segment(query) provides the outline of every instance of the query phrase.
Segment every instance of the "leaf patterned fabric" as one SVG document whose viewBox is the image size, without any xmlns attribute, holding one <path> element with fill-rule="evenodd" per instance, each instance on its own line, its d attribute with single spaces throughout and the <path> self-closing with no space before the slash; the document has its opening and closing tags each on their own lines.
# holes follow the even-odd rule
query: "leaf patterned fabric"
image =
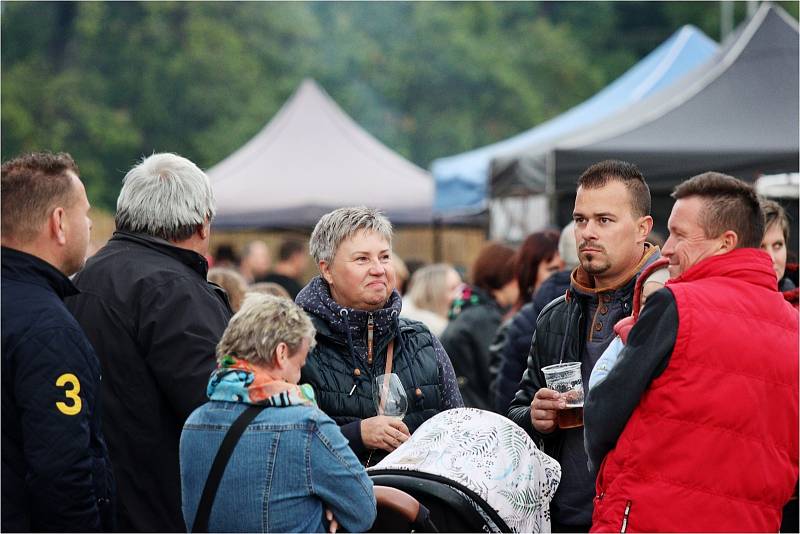
<svg viewBox="0 0 800 534">
<path fill-rule="evenodd" d="M 551 532 L 549 505 L 560 481 L 561 468 L 558 462 L 539 450 L 524 430 L 510 420 L 495 413 L 472 408 L 459 408 L 442 412 L 427 421 L 403 444 L 368 471 L 378 472 L 384 469 L 394 469 L 422 472 L 442 476 L 466 486 L 484 499 L 515 532 Z"/>
</svg>

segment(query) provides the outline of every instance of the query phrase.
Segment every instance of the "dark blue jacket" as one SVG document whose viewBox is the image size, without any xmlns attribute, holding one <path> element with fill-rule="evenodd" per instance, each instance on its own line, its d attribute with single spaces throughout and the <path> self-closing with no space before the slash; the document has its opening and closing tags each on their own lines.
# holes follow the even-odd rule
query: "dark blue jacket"
<svg viewBox="0 0 800 534">
<path fill-rule="evenodd" d="M 522 376 L 527 366 L 527 359 L 536 325 L 536 321 L 542 309 L 553 300 L 565 294 L 570 285 L 570 271 L 565 270 L 555 273 L 542 284 L 535 294 L 532 302 L 526 304 L 507 322 L 498 331 L 496 337 L 490 348 L 490 353 L 492 381 L 491 390 L 492 408 L 498 413 L 505 415 L 512 400 L 519 387 Z"/>
<path fill-rule="evenodd" d="M 31 255 L 3 247 L 2 256 L 2 531 L 107 531 L 112 529 L 113 479 L 106 446 L 101 431 L 99 402 L 100 364 L 91 345 L 76 321 L 63 304 L 63 297 L 79 293 L 68 278 L 51 265 Z"/>
</svg>

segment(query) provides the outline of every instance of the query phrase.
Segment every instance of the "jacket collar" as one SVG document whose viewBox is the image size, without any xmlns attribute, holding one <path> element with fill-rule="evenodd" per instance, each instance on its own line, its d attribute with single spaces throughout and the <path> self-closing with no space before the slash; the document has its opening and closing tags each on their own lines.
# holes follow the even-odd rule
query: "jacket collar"
<svg viewBox="0 0 800 534">
<path fill-rule="evenodd" d="M 606 293 L 619 291 L 628 292 L 632 289 L 639 273 L 650 264 L 660 258 L 660 250 L 658 246 L 645 242 L 643 255 L 638 263 L 632 268 L 624 279 L 625 281 L 619 285 L 614 287 L 595 287 L 594 282 L 594 278 L 583 269 L 580 265 L 573 270 L 571 277 L 571 287 L 578 294 L 586 296 L 593 296 L 600 293 Z"/>
<path fill-rule="evenodd" d="M 70 279 L 52 265 L 37 257 L 21 251 L 6 247 L 2 247 L 2 277 L 24 282 L 33 283 L 52 290 L 62 299 L 81 293 L 70 280 Z"/>
<path fill-rule="evenodd" d="M 669 280 L 667 284 L 693 281 L 711 277 L 730 277 L 773 290 L 777 289 L 776 279 L 771 260 L 768 254 L 760 249 L 750 248 L 739 248 L 725 254 L 706 258 L 692 266 L 675 279 Z"/>
<path fill-rule="evenodd" d="M 301 290 L 297 297 L 296 301 L 304 310 L 324 323 L 323 329 L 318 328 L 321 334 L 341 340 L 346 340 L 348 325 L 352 338 L 357 340 L 366 335 L 368 318 L 372 316 L 374 327 L 374 334 L 377 339 L 382 339 L 387 335 L 395 335 L 397 324 L 397 318 L 400 312 L 402 301 L 398 292 L 394 289 L 383 308 L 369 312 L 341 306 L 331 296 L 329 286 L 325 280 L 318 276 L 311 280 L 307 286 Z"/>
<path fill-rule="evenodd" d="M 144 234 L 117 230 L 112 236 L 111 241 L 124 241 L 133 242 L 167 255 L 173 258 L 200 274 L 203 278 L 207 278 L 208 267 L 208 263 L 205 257 L 194 251 L 176 246 L 168 241 L 160 238 Z"/>
</svg>

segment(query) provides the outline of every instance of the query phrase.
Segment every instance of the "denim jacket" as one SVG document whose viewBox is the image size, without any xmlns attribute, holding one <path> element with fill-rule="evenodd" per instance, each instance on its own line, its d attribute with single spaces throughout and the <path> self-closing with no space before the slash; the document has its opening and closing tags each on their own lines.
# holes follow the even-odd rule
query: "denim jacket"
<svg viewBox="0 0 800 534">
<path fill-rule="evenodd" d="M 371 482 L 335 423 L 316 407 L 299 405 L 282 407 L 266 407 L 247 428 L 232 454 L 221 481 L 209 519 L 209 532 L 327 532 L 328 522 L 324 519 L 325 507 L 330 508 L 342 529 L 352 532 L 363 532 L 370 528 L 376 516 L 376 505 Z M 180 459 L 183 515 L 188 531 L 192 530 L 201 494 L 214 458 L 226 432 L 248 405 L 240 402 L 210 401 L 193 412 L 185 424 L 180 441 Z"/>
</svg>

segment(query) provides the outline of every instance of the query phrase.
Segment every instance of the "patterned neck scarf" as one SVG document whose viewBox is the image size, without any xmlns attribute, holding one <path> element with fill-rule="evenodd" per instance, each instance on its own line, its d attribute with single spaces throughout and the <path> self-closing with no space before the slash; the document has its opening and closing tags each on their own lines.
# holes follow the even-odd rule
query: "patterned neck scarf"
<svg viewBox="0 0 800 534">
<path fill-rule="evenodd" d="M 448 313 L 448 319 L 453 320 L 465 309 L 472 307 L 494 302 L 492 298 L 483 291 L 476 287 L 464 284 L 462 287 L 459 296 L 454 300 Z"/>
<path fill-rule="evenodd" d="M 207 395 L 212 400 L 281 407 L 299 405 L 316 406 L 314 391 L 309 384 L 296 385 L 274 377 L 262 369 L 256 369 L 248 361 L 232 356 L 226 356 L 220 359 L 218 366 L 212 374 L 207 389 Z"/>
</svg>

